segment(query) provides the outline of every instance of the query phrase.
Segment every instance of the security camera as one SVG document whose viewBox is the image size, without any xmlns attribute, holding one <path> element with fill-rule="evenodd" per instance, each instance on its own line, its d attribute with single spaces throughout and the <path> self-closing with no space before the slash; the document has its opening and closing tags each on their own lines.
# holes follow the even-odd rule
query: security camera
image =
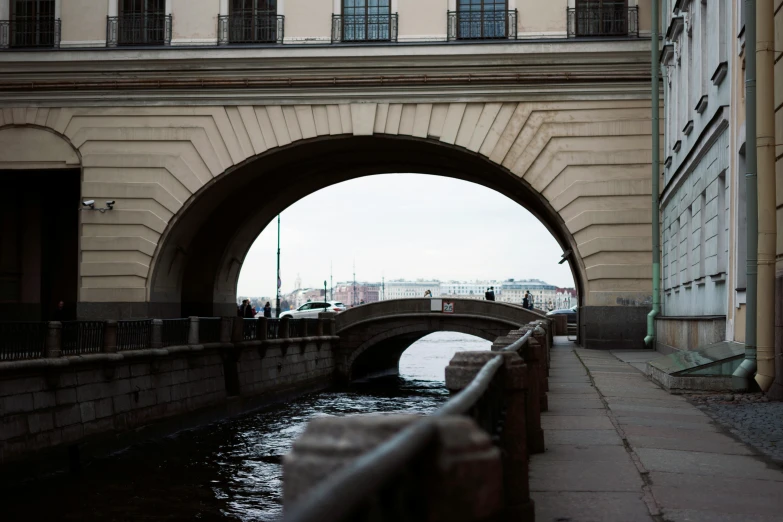
<svg viewBox="0 0 783 522">
<path fill-rule="evenodd" d="M 91 207 L 91 208 L 94 207 L 95 201 L 93 200 L 84 200 L 83 203 L 84 206 Z"/>
<path fill-rule="evenodd" d="M 114 203 L 115 205 L 115 200 L 108 200 L 107 202 L 106 200 L 106 205 L 108 208 L 109 209 L 113 209 Z"/>
</svg>

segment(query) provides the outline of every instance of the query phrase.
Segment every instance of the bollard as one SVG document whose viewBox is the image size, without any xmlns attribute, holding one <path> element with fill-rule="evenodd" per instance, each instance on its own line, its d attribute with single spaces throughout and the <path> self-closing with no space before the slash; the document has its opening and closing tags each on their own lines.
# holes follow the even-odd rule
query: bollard
<svg viewBox="0 0 783 522">
<path fill-rule="evenodd" d="M 510 521 L 531 522 L 535 520 L 534 504 L 529 495 L 529 475 L 526 418 L 526 401 L 528 382 L 528 369 L 521 357 L 516 352 L 501 352 L 504 359 L 502 374 L 503 389 L 506 412 L 500 437 L 500 446 L 502 451 L 504 495 L 505 503 L 504 520 Z M 459 391 L 468 385 L 485 364 L 497 356 L 498 352 L 475 351 L 457 352 L 446 368 L 446 387 L 453 392 Z"/>
<path fill-rule="evenodd" d="M 103 349 L 103 353 L 117 353 L 117 332 L 118 326 L 116 320 L 107 320 L 104 322 Z"/>
<path fill-rule="evenodd" d="M 57 321 L 48 322 L 47 334 L 45 348 L 45 357 L 50 358 L 56 358 L 61 356 L 62 352 L 62 323 Z"/>
<path fill-rule="evenodd" d="M 284 513 L 289 513 L 296 502 L 306 498 L 313 488 L 334 476 L 339 469 L 388 440 L 413 423 L 432 423 L 432 440 L 421 445 L 421 453 L 406 462 L 400 474 L 384 478 L 385 499 L 393 491 L 393 497 L 402 501 L 391 503 L 383 502 L 383 496 L 371 493 L 359 498 L 351 498 L 351 491 L 342 492 L 339 501 L 358 505 L 363 510 L 352 513 L 354 520 L 372 519 L 370 514 L 383 512 L 385 520 L 426 520 L 434 522 L 473 522 L 497 520 L 501 513 L 503 496 L 502 467 L 499 450 L 493 447 L 490 438 L 470 418 L 459 416 L 428 418 L 417 415 L 388 415 L 370 414 L 344 417 L 319 417 L 310 421 L 305 432 L 295 441 L 292 451 L 283 459 Z"/>
<path fill-rule="evenodd" d="M 540 377 L 539 362 L 536 356 L 536 351 L 534 347 L 538 343 L 531 336 L 522 348 L 522 353 L 520 354 L 525 362 L 528 372 L 528 392 L 526 395 L 526 415 L 527 446 L 529 454 L 541 453 L 545 451 L 544 436 L 541 426 L 540 415 L 541 411 L 540 388 Z"/>
<path fill-rule="evenodd" d="M 188 336 L 188 345 L 199 345 L 199 316 L 190 316 L 189 319 L 190 320 Z"/>
<path fill-rule="evenodd" d="M 542 327 L 536 327 L 533 331 L 532 337 L 536 340 L 539 346 L 537 355 L 539 360 L 542 364 L 540 366 L 541 388 L 542 395 L 544 398 L 544 402 L 546 402 L 546 394 L 549 390 L 547 364 L 548 341 L 546 333 Z M 546 409 L 542 409 L 542 411 L 547 411 Z"/>
<path fill-rule="evenodd" d="M 290 316 L 286 316 L 281 318 L 280 319 L 279 326 L 279 330 L 278 337 L 282 339 L 289 339 L 289 326 Z"/>
<path fill-rule="evenodd" d="M 158 349 L 163 347 L 162 337 L 163 321 L 162 319 L 152 319 L 151 322 L 150 348 L 154 349 Z"/>
</svg>

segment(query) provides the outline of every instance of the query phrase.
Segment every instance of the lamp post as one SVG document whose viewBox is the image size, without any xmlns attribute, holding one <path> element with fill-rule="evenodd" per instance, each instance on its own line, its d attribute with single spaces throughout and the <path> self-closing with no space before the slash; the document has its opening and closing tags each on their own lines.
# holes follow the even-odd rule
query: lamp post
<svg viewBox="0 0 783 522">
<path fill-rule="evenodd" d="M 276 295 L 276 317 L 279 318 L 281 313 L 280 304 L 280 290 L 281 286 L 280 269 L 280 215 L 278 215 L 278 234 L 277 257 L 277 275 L 276 288 L 277 286 Z"/>
<path fill-rule="evenodd" d="M 325 302 L 328 301 L 327 288 L 327 282 L 328 281 L 324 280 L 324 300 Z"/>
</svg>

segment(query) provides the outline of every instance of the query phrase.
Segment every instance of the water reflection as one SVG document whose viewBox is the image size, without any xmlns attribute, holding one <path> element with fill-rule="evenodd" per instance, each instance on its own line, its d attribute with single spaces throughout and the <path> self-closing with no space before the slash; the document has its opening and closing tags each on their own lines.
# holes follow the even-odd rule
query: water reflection
<svg viewBox="0 0 783 522">
<path fill-rule="evenodd" d="M 314 394 L 249 415 L 134 447 L 113 457 L 93 462 L 77 476 L 58 476 L 1 492 L 4 521 L 61 520 L 115 522 L 138 521 L 210 520 L 254 522 L 279 520 L 281 514 L 282 468 L 280 460 L 312 417 L 320 415 L 344 415 L 378 412 L 431 412 L 449 397 L 442 383 L 444 368 L 456 351 L 489 349 L 489 342 L 458 333 L 440 332 L 421 339 L 404 353 L 400 363 L 400 377 L 388 377 L 357 383 L 343 391 Z"/>
</svg>

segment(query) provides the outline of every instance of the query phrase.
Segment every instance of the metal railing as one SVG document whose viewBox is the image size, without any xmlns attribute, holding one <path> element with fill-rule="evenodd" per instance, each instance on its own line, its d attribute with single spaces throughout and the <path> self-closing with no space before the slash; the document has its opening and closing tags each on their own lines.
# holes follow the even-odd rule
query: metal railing
<svg viewBox="0 0 783 522">
<path fill-rule="evenodd" d="M 288 338 L 295 338 L 302 337 L 304 331 L 305 325 L 303 319 L 288 319 Z"/>
<path fill-rule="evenodd" d="M 221 326 L 221 317 L 199 317 L 199 343 L 203 344 L 206 343 L 215 343 L 220 342 Z"/>
<path fill-rule="evenodd" d="M 162 342 L 162 346 L 179 346 L 188 344 L 190 325 L 190 318 L 179 318 L 177 319 L 166 319 L 162 320 L 162 331 L 161 336 Z"/>
<path fill-rule="evenodd" d="M 268 318 L 266 324 L 267 322 L 267 339 L 278 339 L 280 335 L 279 336 L 280 328 L 280 320 L 276 318 Z"/>
<path fill-rule="evenodd" d="M 132 14 L 107 17 L 107 47 L 126 46 L 154 46 L 167 45 L 171 44 L 172 26 L 172 16 L 159 13 L 152 13 L 148 14 Z"/>
<path fill-rule="evenodd" d="M 469 384 L 432 415 L 412 424 L 372 450 L 343 466 L 308 492 L 286 515 L 285 522 L 337 522 L 361 520 L 393 521 L 426 519 L 423 514 L 427 494 L 426 475 L 410 472 L 427 462 L 437 443 L 438 431 L 436 423 L 439 417 L 458 415 L 471 417 L 492 439 L 494 444 L 499 444 L 499 432 L 504 428 L 505 400 L 503 377 L 504 356 L 499 354 L 485 364 Z M 532 330 L 501 351 L 521 351 L 532 335 Z"/>
<path fill-rule="evenodd" d="M 320 319 L 314 318 L 307 318 L 303 320 L 305 325 L 305 329 L 306 335 L 311 337 L 317 335 L 320 322 Z"/>
<path fill-rule="evenodd" d="M 449 11 L 447 21 L 447 40 L 479 40 L 502 39 L 517 39 L 517 10 L 500 11 L 490 10 L 481 10 L 469 11 Z"/>
<path fill-rule="evenodd" d="M 252 318 L 242 318 L 243 324 L 243 340 L 257 340 L 258 338 L 259 320 Z"/>
<path fill-rule="evenodd" d="M 56 48 L 60 47 L 61 31 L 61 21 L 52 17 L 24 16 L 14 16 L 9 20 L 0 20 L 0 48 Z"/>
<path fill-rule="evenodd" d="M 150 347 L 152 332 L 152 320 L 134 320 L 130 321 L 117 321 L 117 351 L 145 349 Z"/>
<path fill-rule="evenodd" d="M 7 361 L 33 359 L 44 357 L 46 342 L 48 331 L 48 323 L 44 322 L 0 322 L 0 361 Z"/>
<path fill-rule="evenodd" d="M 396 42 L 398 35 L 398 14 L 392 14 L 341 15 L 336 13 L 332 18 L 332 32 L 331 39 L 332 43 L 345 42 Z"/>
<path fill-rule="evenodd" d="M 77 355 L 95 353 L 100 353 L 103 347 L 105 323 L 102 321 L 66 321 L 62 322 L 61 345 L 62 355 Z"/>
<path fill-rule="evenodd" d="M 278 15 L 274 12 L 268 13 L 244 13 L 240 12 L 218 17 L 218 45 L 239 44 L 273 43 L 282 44 L 284 39 L 284 15 Z"/>
<path fill-rule="evenodd" d="M 567 9 L 568 31 L 568 37 L 635 37 L 639 37 L 638 14 L 638 7 L 628 7 L 624 5 L 592 5 Z"/>
</svg>

